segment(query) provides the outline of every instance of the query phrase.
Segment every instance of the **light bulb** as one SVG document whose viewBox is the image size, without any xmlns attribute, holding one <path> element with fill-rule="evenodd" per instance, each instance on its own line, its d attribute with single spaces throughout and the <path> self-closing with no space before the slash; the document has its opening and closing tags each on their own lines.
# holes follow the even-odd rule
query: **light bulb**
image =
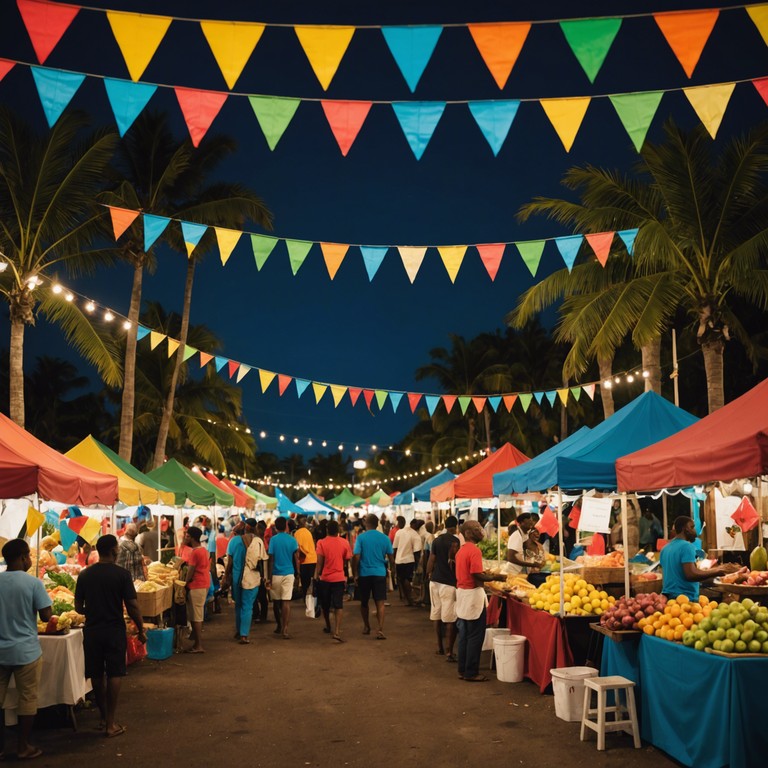
<svg viewBox="0 0 768 768">
<path fill-rule="evenodd" d="M 74 298 L 74 295 L 70 292 L 68 292 L 65 296 L 65 300 L 68 302 L 72 302 Z"/>
<path fill-rule="evenodd" d="M 113 313 L 109 310 L 107 310 L 104 314 L 104 320 L 107 322 L 111 322 L 114 318 L 114 317 Z"/>
<path fill-rule="evenodd" d="M 345 450 L 344 449 L 344 445 L 343 444 L 339 444 L 338 446 L 338 450 L 341 451 Z"/>
<path fill-rule="evenodd" d="M 630 374 L 627 377 L 627 382 L 629 383 L 633 383 L 635 378 L 634 375 Z"/>
<path fill-rule="evenodd" d="M 618 377 L 615 377 L 614 381 L 616 384 L 620 384 L 621 380 L 620 381 L 620 377 L 616 376 Z"/>
<path fill-rule="evenodd" d="M 327 447 L 327 441 L 323 440 L 322 443 L 322 447 Z"/>
<path fill-rule="evenodd" d="M 649 378 L 650 374 L 649 371 L 645 370 L 643 370 L 642 374 L 643 378 Z"/>
<path fill-rule="evenodd" d="M 611 389 L 612 387 L 612 382 L 608 379 L 606 379 L 603 383 L 603 387 L 606 389 Z"/>
<path fill-rule="evenodd" d="M 95 306 L 94 302 L 90 301 L 85 305 L 85 310 L 90 313 L 94 311 L 95 311 Z"/>
<path fill-rule="evenodd" d="M 123 326 L 122 326 L 125 330 L 129 330 L 131 328 L 131 324 L 130 321 L 127 320 L 123 322 Z"/>
<path fill-rule="evenodd" d="M 371 446 L 371 448 L 373 451 L 377 451 L 377 447 L 375 444 Z"/>
<path fill-rule="evenodd" d="M 312 439 L 309 439 L 308 442 L 308 446 L 312 446 L 313 444 L 313 443 Z"/>
<path fill-rule="evenodd" d="M 298 444 L 299 443 L 299 439 L 296 437 L 294 437 L 293 442 L 294 444 Z"/>
<path fill-rule="evenodd" d="M 285 439 L 284 435 L 280 435 L 279 438 L 280 441 L 283 442 L 285 441 Z"/>
<path fill-rule="evenodd" d="M 246 428 L 245 430 L 246 434 L 251 434 L 251 430 L 250 428 Z"/>
<path fill-rule="evenodd" d="M 267 436 L 265 431 L 262 430 L 259 434 L 260 438 L 264 439 Z"/>
<path fill-rule="evenodd" d="M 405 452 L 405 456 L 409 456 L 411 455 L 411 451 L 410 449 L 406 449 Z"/>
<path fill-rule="evenodd" d="M 52 285 L 52 292 L 57 295 L 61 293 L 63 289 L 62 289 L 61 285 L 57 284 Z"/>
</svg>

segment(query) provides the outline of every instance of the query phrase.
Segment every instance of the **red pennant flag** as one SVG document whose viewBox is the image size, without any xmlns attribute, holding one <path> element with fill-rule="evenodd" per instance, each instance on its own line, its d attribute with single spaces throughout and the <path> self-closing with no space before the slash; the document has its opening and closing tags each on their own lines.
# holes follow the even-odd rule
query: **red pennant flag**
<svg viewBox="0 0 768 768">
<path fill-rule="evenodd" d="M 0 81 L 2 81 L 5 76 L 14 66 L 15 62 L 4 59 L 0 59 Z"/>
<path fill-rule="evenodd" d="M 180 87 L 175 87 L 175 92 L 194 146 L 197 147 L 205 135 L 227 98 L 228 93 L 207 91 Z"/>
<path fill-rule="evenodd" d="M 755 87 L 758 92 L 762 97 L 768 106 L 768 78 L 762 78 L 751 81 Z"/>
<path fill-rule="evenodd" d="M 239 367 L 239 363 L 235 361 L 230 360 L 228 363 L 228 367 L 229 377 L 232 378 L 237 371 Z"/>
<path fill-rule="evenodd" d="M 472 396 L 472 401 L 478 413 L 482 412 L 486 402 L 487 398 L 485 397 L 476 397 Z"/>
<path fill-rule="evenodd" d="M 421 393 L 408 393 L 408 398 L 410 406 L 412 413 L 415 413 L 416 408 L 418 404 L 421 399 L 422 395 Z"/>
<path fill-rule="evenodd" d="M 539 532 L 545 533 L 552 538 L 558 535 L 560 529 L 559 528 L 558 521 L 551 508 L 552 507 L 547 506 L 535 526 Z"/>
<path fill-rule="evenodd" d="M 476 247 L 483 263 L 492 281 L 494 281 L 498 271 L 505 248 L 505 244 L 485 244 L 483 245 L 477 245 Z"/>
<path fill-rule="evenodd" d="M 372 390 L 364 389 L 363 394 L 364 398 L 369 411 L 371 410 L 371 405 L 374 395 L 374 391 Z"/>
<path fill-rule="evenodd" d="M 292 380 L 292 377 L 287 375 L 282 374 L 278 374 L 278 387 L 279 395 L 282 396 Z"/>
<path fill-rule="evenodd" d="M 348 391 L 351 402 L 354 407 L 363 389 L 348 387 Z"/>
<path fill-rule="evenodd" d="M 202 352 L 199 352 L 200 358 L 200 367 L 203 368 L 213 359 L 213 355 L 206 353 Z"/>
<path fill-rule="evenodd" d="M 447 411 L 449 414 L 457 399 L 457 395 L 443 395 L 442 398 Z"/>
<path fill-rule="evenodd" d="M 34 48 L 39 63 L 43 63 L 58 43 L 79 11 L 79 7 L 41 0 L 17 0 L 17 5 Z"/>
<path fill-rule="evenodd" d="M 613 240 L 614 232 L 587 234 L 585 238 L 593 250 L 600 264 L 605 267 Z"/>
<path fill-rule="evenodd" d="M 372 102 L 334 101 L 322 100 L 321 105 L 326 117 L 343 155 L 346 156 L 351 146 L 355 140 L 372 106 Z"/>
<path fill-rule="evenodd" d="M 139 212 L 110 206 L 109 209 L 113 227 L 115 240 L 118 240 L 121 236 L 131 225 L 139 215 Z"/>
<path fill-rule="evenodd" d="M 745 496 L 731 517 L 741 529 L 743 532 L 747 532 L 756 527 L 759 521 L 759 515 L 750 501 L 748 497 Z"/>
<path fill-rule="evenodd" d="M 569 527 L 577 531 L 582 509 L 578 506 L 573 506 L 570 511 L 568 517 L 569 518 L 568 527 Z"/>
<path fill-rule="evenodd" d="M 590 544 L 587 548 L 586 553 L 591 556 L 604 555 L 605 553 L 605 541 L 603 537 L 600 533 L 594 533 Z"/>
<path fill-rule="evenodd" d="M 78 534 L 79 534 L 89 519 L 87 516 L 83 515 L 82 516 L 72 517 L 67 520 L 67 524 L 70 530 Z"/>
<path fill-rule="evenodd" d="M 516 393 L 511 395 L 507 395 L 503 396 L 503 401 L 505 406 L 510 413 L 513 406 L 517 399 Z"/>
</svg>

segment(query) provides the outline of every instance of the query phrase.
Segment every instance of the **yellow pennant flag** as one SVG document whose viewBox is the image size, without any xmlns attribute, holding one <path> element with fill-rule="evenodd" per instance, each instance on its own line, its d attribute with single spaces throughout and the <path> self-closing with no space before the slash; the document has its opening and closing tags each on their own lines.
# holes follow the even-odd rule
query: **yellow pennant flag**
<svg viewBox="0 0 768 768">
<path fill-rule="evenodd" d="M 735 83 L 727 83 L 720 85 L 705 86 L 683 89 L 685 94 L 700 119 L 714 140 L 735 87 Z"/>
<path fill-rule="evenodd" d="M 111 11 L 107 11 L 107 17 L 132 79 L 136 82 L 140 79 L 166 33 L 172 21 L 171 17 L 149 15 Z"/>
<path fill-rule="evenodd" d="M 564 388 L 562 389 L 558 389 L 557 392 L 563 406 L 566 406 L 569 392 L 569 388 Z"/>
<path fill-rule="evenodd" d="M 251 367 L 241 363 L 239 367 L 238 373 L 236 378 L 236 382 L 239 383 L 247 374 L 251 369 Z"/>
<path fill-rule="evenodd" d="M 355 30 L 355 27 L 329 26 L 294 26 L 295 32 L 314 71 L 324 90 L 327 89 L 337 70 L 341 60 L 347 49 Z"/>
<path fill-rule="evenodd" d="M 153 351 L 162 340 L 166 338 L 166 336 L 158 332 L 152 331 L 150 333 L 150 346 Z"/>
<path fill-rule="evenodd" d="M 229 89 L 233 88 L 260 39 L 265 28 L 263 24 L 215 21 L 201 21 L 200 25 Z"/>
<path fill-rule="evenodd" d="M 337 407 L 342 399 L 347 390 L 346 386 L 331 385 L 330 387 L 334 403 L 334 407 Z"/>
<path fill-rule="evenodd" d="M 26 533 L 27 537 L 33 536 L 41 526 L 45 520 L 45 515 L 30 505 L 27 510 L 26 527 Z"/>
<path fill-rule="evenodd" d="M 566 151 L 570 151 L 585 114 L 590 102 L 590 97 L 581 97 L 577 98 L 549 99 L 541 99 L 540 103 L 562 142 Z"/>
<path fill-rule="evenodd" d="M 410 282 L 413 283 L 423 261 L 426 251 L 426 247 L 414 247 L 402 246 L 398 248 L 404 266 L 408 275 Z"/>
<path fill-rule="evenodd" d="M 270 384 L 275 377 L 276 373 L 269 371 L 259 369 L 259 377 L 262 389 L 262 393 L 265 393 Z"/>
<path fill-rule="evenodd" d="M 749 6 L 745 7 L 748 14 L 760 33 L 767 46 L 768 44 L 768 4 L 763 5 Z"/>
<path fill-rule="evenodd" d="M 237 244 L 243 232 L 233 230 L 215 227 L 215 231 L 220 252 L 222 267 L 226 264 L 234 248 Z"/>
<path fill-rule="evenodd" d="M 312 382 L 312 385 L 316 400 L 316 404 L 318 404 L 327 390 L 327 385 L 320 384 L 316 382 Z"/>
<path fill-rule="evenodd" d="M 101 533 L 101 524 L 98 519 L 89 517 L 81 529 L 79 535 L 83 539 L 89 544 L 93 544 L 99 537 Z"/>
<path fill-rule="evenodd" d="M 452 283 L 454 283 L 458 272 L 462 264 L 468 246 L 439 246 L 438 251 L 444 264 Z"/>
<path fill-rule="evenodd" d="M 180 345 L 179 341 L 169 338 L 168 339 L 168 356 L 169 358 L 176 352 Z"/>
<path fill-rule="evenodd" d="M 321 242 L 320 244 L 326 266 L 331 280 L 333 280 L 339 268 L 347 253 L 349 246 L 345 244 L 327 243 Z"/>
</svg>

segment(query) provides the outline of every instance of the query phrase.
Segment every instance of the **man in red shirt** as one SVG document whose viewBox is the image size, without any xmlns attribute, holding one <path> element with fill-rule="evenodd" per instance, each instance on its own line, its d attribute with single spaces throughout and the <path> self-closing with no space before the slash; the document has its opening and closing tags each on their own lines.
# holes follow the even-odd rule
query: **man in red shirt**
<svg viewBox="0 0 768 768">
<path fill-rule="evenodd" d="M 202 629 L 206 599 L 210 585 L 210 573 L 208 552 L 201 544 L 202 530 L 195 526 L 190 526 L 187 530 L 182 558 L 188 565 L 186 580 L 187 598 L 187 610 L 192 629 L 193 647 L 187 651 L 191 653 L 204 653 L 201 641 Z"/>
<path fill-rule="evenodd" d="M 330 611 L 333 607 L 334 617 L 334 624 L 332 639 L 338 642 L 345 642 L 341 637 L 341 628 L 343 609 L 343 599 L 347 579 L 346 565 L 352 556 L 352 552 L 346 539 L 339 537 L 339 523 L 332 519 L 327 526 L 327 536 L 317 542 L 316 549 L 317 561 L 318 597 L 326 623 L 325 632 L 331 634 L 330 617 Z"/>
<path fill-rule="evenodd" d="M 455 557 L 456 585 L 457 589 L 456 608 L 458 635 L 458 677 L 468 682 L 483 682 L 489 679 L 479 673 L 479 664 L 486 626 L 486 599 L 483 583 L 497 578 L 492 575 L 483 573 L 482 554 L 476 543 L 484 539 L 484 531 L 478 521 L 469 520 L 460 529 L 466 543 L 460 548 Z"/>
</svg>

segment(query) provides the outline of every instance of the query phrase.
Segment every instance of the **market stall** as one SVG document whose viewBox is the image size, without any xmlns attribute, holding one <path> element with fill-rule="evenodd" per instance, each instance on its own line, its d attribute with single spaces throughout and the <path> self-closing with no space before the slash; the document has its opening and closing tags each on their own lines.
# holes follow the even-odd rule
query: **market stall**
<svg viewBox="0 0 768 768">
<path fill-rule="evenodd" d="M 412 488 L 406 491 L 396 494 L 392 501 L 393 505 L 398 506 L 409 505 L 415 502 L 430 502 L 430 489 L 455 479 L 456 475 L 448 469 L 442 469 L 440 472 Z"/>
<path fill-rule="evenodd" d="M 174 459 L 169 459 L 163 465 L 148 473 L 148 477 L 152 478 L 174 492 L 176 505 L 183 506 L 187 500 L 194 504 L 202 506 L 213 506 L 218 503 L 229 507 L 233 502 L 233 495 L 225 494 L 207 481 L 200 475 L 192 472 Z"/>
</svg>

